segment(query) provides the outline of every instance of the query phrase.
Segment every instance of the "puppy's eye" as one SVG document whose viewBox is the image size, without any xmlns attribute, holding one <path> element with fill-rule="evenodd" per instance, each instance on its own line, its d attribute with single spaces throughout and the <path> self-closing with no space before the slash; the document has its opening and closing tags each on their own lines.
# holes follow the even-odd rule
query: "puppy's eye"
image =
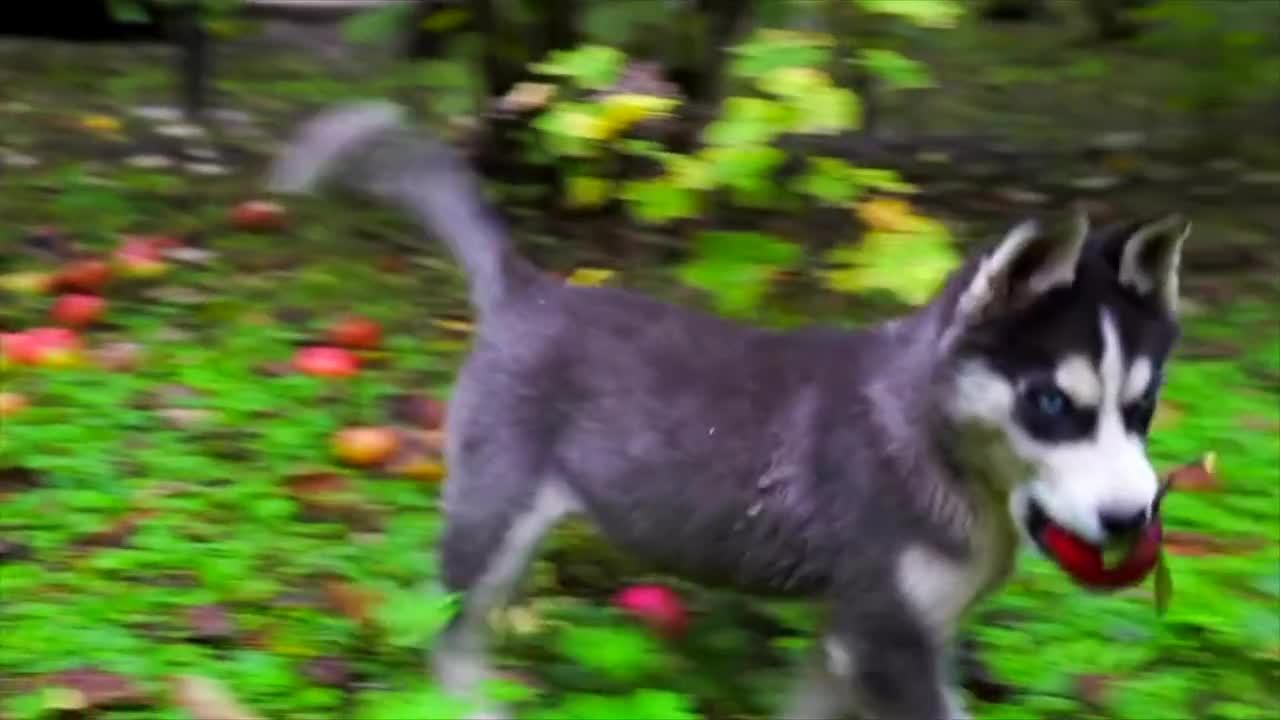
<svg viewBox="0 0 1280 720">
<path fill-rule="evenodd" d="M 1048 417 L 1059 417 L 1066 414 L 1070 409 L 1070 400 L 1062 391 L 1055 387 L 1048 385 L 1039 385 L 1031 388 L 1027 391 L 1029 400 L 1038 413 Z"/>
</svg>

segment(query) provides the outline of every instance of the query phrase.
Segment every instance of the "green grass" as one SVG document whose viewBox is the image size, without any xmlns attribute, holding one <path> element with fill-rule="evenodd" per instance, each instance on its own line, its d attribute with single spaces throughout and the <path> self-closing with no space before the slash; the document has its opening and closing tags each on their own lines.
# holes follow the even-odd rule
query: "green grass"
<svg viewBox="0 0 1280 720">
<path fill-rule="evenodd" d="M 0 198 L 0 241 L 15 249 L 26 228 L 51 222 L 73 231 L 92 249 L 109 248 L 120 232 L 197 231 L 217 256 L 210 268 L 180 268 L 162 278 L 110 290 L 110 325 L 88 333 L 93 346 L 121 339 L 143 344 L 146 361 L 134 372 L 23 369 L 0 376 L 7 390 L 26 394 L 32 406 L 0 426 L 0 468 L 21 468 L 37 482 L 0 498 L 0 542 L 26 550 L 0 559 L 0 718 L 54 717 L 40 682 L 51 673 L 86 666 L 132 678 L 147 694 L 146 706 L 103 710 L 106 720 L 188 718 L 169 691 L 175 675 L 212 677 L 263 717 L 394 719 L 452 712 L 424 672 L 421 647 L 445 617 L 449 599 L 434 594 L 437 485 L 337 466 L 328 455 L 329 433 L 354 422 L 384 422 L 384 397 L 405 391 L 446 397 L 465 342 L 431 320 L 466 315 L 458 273 L 429 247 L 403 272 L 386 271 L 382 260 L 408 255 L 391 241 L 408 227 L 383 213 L 331 199 L 298 204 L 288 230 L 272 235 L 235 232 L 224 220 L 229 205 L 255 193 L 256 164 L 231 177 L 207 179 L 123 170 L 93 154 L 112 143 L 69 126 L 84 106 L 84 77 L 59 64 L 57 73 L 14 90 L 34 110 L 0 115 L 0 136 L 43 156 L 44 168 L 12 176 Z M 1265 718 L 1280 715 L 1280 549 L 1275 541 L 1280 517 L 1280 338 L 1272 305 L 1242 291 L 1191 317 L 1163 399 L 1178 412 L 1153 437 L 1150 451 L 1162 469 L 1217 452 L 1221 487 L 1205 493 L 1177 492 L 1165 504 L 1168 529 L 1253 543 L 1221 554 L 1170 557 L 1175 591 L 1166 617 L 1154 613 L 1149 586 L 1105 597 L 1083 593 L 1043 560 L 1027 556 L 1014 580 L 971 618 L 986 663 L 1018 693 L 1002 703 L 974 703 L 980 718 Z M 508 619 L 500 656 L 513 681 L 497 689 L 535 718 L 768 717 L 813 621 L 803 607 L 767 603 L 679 584 L 696 618 L 690 636 L 680 643 L 661 643 L 607 607 L 610 591 L 644 578 L 581 528 L 566 528 L 554 543 L 559 564 L 540 562 L 521 617 Z M 377 318 L 387 327 L 386 358 L 350 384 L 261 372 L 349 309 Z M 288 479 L 319 469 L 342 477 L 348 489 L 343 516 L 316 516 L 289 490 Z M 251 103 L 257 91 L 266 115 L 330 94 L 330 83 L 267 84 L 237 75 L 227 87 Z M 0 295 L 0 326 L 42 324 L 48 298 Z M 213 605 L 225 610 L 235 626 L 229 638 L 196 640 L 188 612 Z M 153 69 L 138 67 L 132 81 L 113 80 L 104 104 L 139 101 L 157 86 Z M 672 268 L 627 269 L 670 296 L 679 290 Z M 49 267 L 37 257 L 5 252 L 0 272 Z M 156 409 L 203 410 L 191 425 L 177 426 Z M 156 288 L 198 288 L 208 301 L 182 302 Z M 1227 343 L 1223 358 L 1196 359 L 1195 349 Z M 378 600 L 337 602 L 335 588 Z M 564 267 L 590 251 L 563 247 Z M 126 119 L 126 135 L 144 132 L 136 120 Z M 120 521 L 143 510 L 130 533 Z M 19 478 L 0 473 L 0 488 Z"/>
</svg>

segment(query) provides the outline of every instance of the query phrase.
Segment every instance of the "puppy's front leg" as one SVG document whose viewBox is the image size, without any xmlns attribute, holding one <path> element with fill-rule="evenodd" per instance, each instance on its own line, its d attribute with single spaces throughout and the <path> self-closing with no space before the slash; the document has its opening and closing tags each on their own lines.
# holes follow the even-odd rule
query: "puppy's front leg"
<svg viewBox="0 0 1280 720">
<path fill-rule="evenodd" d="M 828 640 L 828 654 L 836 653 L 835 648 L 842 648 L 849 660 L 845 674 L 854 716 L 879 720 L 963 720 L 968 717 L 956 695 L 946 687 L 940 643 L 914 618 L 898 609 L 860 616 L 851 622 L 847 617 L 841 624 L 839 632 Z"/>
</svg>

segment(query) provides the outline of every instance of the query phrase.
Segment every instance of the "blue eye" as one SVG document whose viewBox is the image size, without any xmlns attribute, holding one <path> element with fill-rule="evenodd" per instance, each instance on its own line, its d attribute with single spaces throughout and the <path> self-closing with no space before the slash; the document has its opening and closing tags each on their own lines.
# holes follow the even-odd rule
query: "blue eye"
<svg viewBox="0 0 1280 720">
<path fill-rule="evenodd" d="M 1044 415 L 1054 417 L 1064 414 L 1068 409 L 1070 404 L 1068 399 L 1064 393 L 1056 388 L 1050 387 L 1040 387 L 1030 390 L 1030 399 L 1038 412 Z"/>
</svg>

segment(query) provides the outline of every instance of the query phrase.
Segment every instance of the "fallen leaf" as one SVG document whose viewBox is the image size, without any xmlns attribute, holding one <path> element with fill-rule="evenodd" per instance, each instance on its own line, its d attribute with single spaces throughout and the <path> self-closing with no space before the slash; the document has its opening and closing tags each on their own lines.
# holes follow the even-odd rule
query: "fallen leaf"
<svg viewBox="0 0 1280 720">
<path fill-rule="evenodd" d="M 135 370 L 141 365 L 143 350 L 140 344 L 132 342 L 111 342 L 90 350 L 90 357 L 93 364 L 102 369 L 112 372 L 130 372 Z"/>
<path fill-rule="evenodd" d="M 40 486 L 39 476 L 33 470 L 23 467 L 11 466 L 9 467 L 0 467 L 0 499 L 12 494 L 34 489 Z"/>
<path fill-rule="evenodd" d="M 0 562 L 12 561 L 15 562 L 22 561 L 32 558 L 31 548 L 27 545 L 20 542 L 0 539 Z"/>
<path fill-rule="evenodd" d="M 191 637 L 196 640 L 207 642 L 219 642 L 231 639 L 236 635 L 234 624 L 225 608 L 219 605 L 202 605 L 190 609 L 187 614 L 188 623 L 191 627 Z"/>
<path fill-rule="evenodd" d="M 437 327 L 448 331 L 460 334 L 467 335 L 471 334 L 474 330 L 474 325 L 470 322 L 461 320 L 447 319 L 434 319 L 430 322 Z"/>
<path fill-rule="evenodd" d="M 317 684 L 328 687 L 345 688 L 350 686 L 352 679 L 352 674 L 350 666 L 345 660 L 335 657 L 318 657 L 307 661 L 302 668 L 303 674 Z"/>
<path fill-rule="evenodd" d="M 324 590 L 331 608 L 357 623 L 367 624 L 372 622 L 377 606 L 383 602 L 383 598 L 374 591 L 358 587 L 342 580 L 333 580 L 325 583 Z"/>
<path fill-rule="evenodd" d="M 163 408 L 155 411 L 157 415 L 164 419 L 172 428 L 183 430 L 189 430 L 206 424 L 212 416 L 212 412 L 208 410 L 199 408 Z"/>
<path fill-rule="evenodd" d="M 49 709 L 70 710 L 83 710 L 113 707 L 136 707 L 152 705 L 152 700 L 141 686 L 127 676 L 87 666 L 57 672 L 45 678 L 44 686 L 55 691 L 45 699 L 53 702 Z"/>
<path fill-rule="evenodd" d="M 1165 550 L 1174 555 L 1190 557 L 1198 557 L 1239 554 L 1250 552 L 1264 546 L 1266 542 L 1261 539 L 1241 536 L 1225 537 L 1187 530 L 1165 530 L 1162 543 Z"/>
<path fill-rule="evenodd" d="M 196 720 L 259 720 L 260 716 L 243 707 L 224 685 L 209 678 L 188 675 L 174 678 L 172 688 L 175 703 L 185 710 Z"/>
<path fill-rule="evenodd" d="M 1204 491 L 1215 490 L 1219 488 L 1220 482 L 1216 474 L 1216 452 L 1207 452 L 1199 460 L 1181 465 L 1167 473 L 1166 479 L 1174 489 L 1184 491 Z"/>
<path fill-rule="evenodd" d="M 1112 678 L 1102 674 L 1084 674 L 1076 677 L 1076 690 L 1078 695 L 1085 703 L 1097 707 L 1104 707 L 1106 703 L 1106 696 Z"/>
<path fill-rule="evenodd" d="M 391 420 L 396 423 L 424 429 L 433 430 L 443 426 L 446 410 L 444 403 L 434 398 L 419 394 L 406 393 L 391 396 L 387 402 L 387 411 Z"/>
<path fill-rule="evenodd" d="M 616 274 L 613 270 L 601 268 L 593 268 L 585 267 L 573 270 L 566 280 L 567 284 L 576 286 L 593 287 L 598 287 L 603 285 Z"/>
<path fill-rule="evenodd" d="M 320 495 L 330 495 L 348 492 L 351 488 L 347 478 L 337 473 L 325 471 L 312 471 L 295 474 L 285 480 L 290 493 L 297 498 L 304 499 Z"/>
<path fill-rule="evenodd" d="M 118 132 L 122 126 L 121 122 L 114 117 L 103 114 L 88 114 L 81 117 L 80 124 L 85 129 L 97 132 L 110 133 Z"/>
<path fill-rule="evenodd" d="M 444 477 L 446 470 L 442 457 L 442 452 L 445 440 L 444 432 L 436 430 L 413 430 L 397 429 L 399 438 L 398 449 L 384 465 L 383 469 L 391 474 L 426 481 L 436 481 Z"/>
<path fill-rule="evenodd" d="M 89 534 L 78 540 L 75 545 L 82 548 L 97 547 L 119 547 L 124 546 L 143 521 L 154 515 L 156 511 L 144 510 L 127 513 L 118 519 L 106 528 Z"/>
</svg>

